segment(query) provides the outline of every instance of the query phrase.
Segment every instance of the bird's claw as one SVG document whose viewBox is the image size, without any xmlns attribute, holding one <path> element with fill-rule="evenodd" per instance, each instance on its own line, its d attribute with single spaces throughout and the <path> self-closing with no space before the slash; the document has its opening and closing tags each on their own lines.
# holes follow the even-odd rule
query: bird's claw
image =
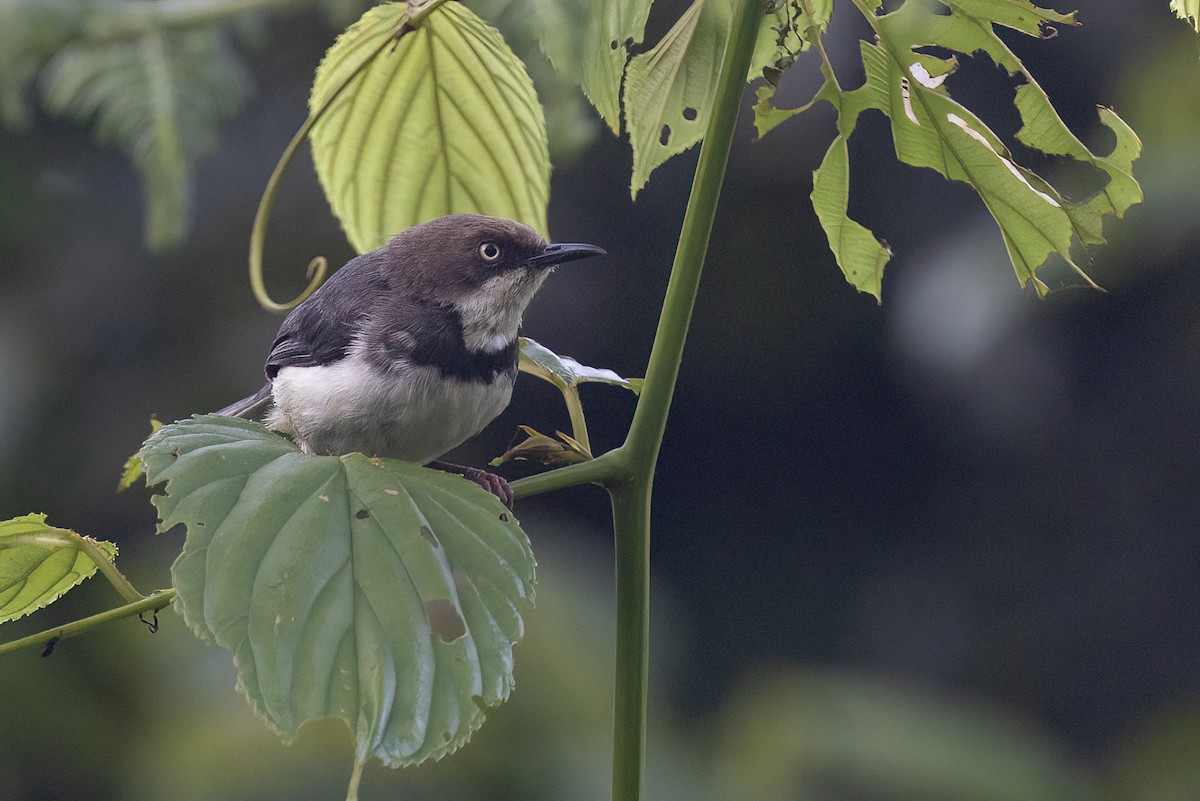
<svg viewBox="0 0 1200 801">
<path fill-rule="evenodd" d="M 510 485 L 503 477 L 478 468 L 452 464 L 444 462 L 433 462 L 428 466 L 448 472 L 455 473 L 478 485 L 498 498 L 510 511 L 513 507 L 514 494 Z"/>
</svg>

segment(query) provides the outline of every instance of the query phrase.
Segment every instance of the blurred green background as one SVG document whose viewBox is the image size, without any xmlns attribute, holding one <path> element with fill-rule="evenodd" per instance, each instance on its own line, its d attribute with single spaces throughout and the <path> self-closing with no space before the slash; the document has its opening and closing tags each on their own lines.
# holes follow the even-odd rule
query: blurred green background
<svg viewBox="0 0 1200 801">
<path fill-rule="evenodd" d="M 1101 799 L 1200 800 L 1200 239 L 1200 40 L 1158 0 L 1080 2 L 1083 25 L 1044 43 L 1006 36 L 1086 143 L 1106 149 L 1093 106 L 1110 104 L 1142 137 L 1146 152 L 1134 168 L 1148 199 L 1107 230 L 1111 246 L 1094 252 L 1090 271 L 1107 293 L 1065 287 L 1042 302 L 1019 290 L 996 228 L 970 190 L 894 162 L 885 121 L 868 114 L 852 142 L 853 214 L 894 247 L 881 307 L 843 282 L 808 203 L 812 172 L 833 134 L 832 111 L 820 107 L 755 142 L 746 103 L 656 485 L 651 727 L 648 800 Z M 278 319 L 258 309 L 249 292 L 244 259 L 256 202 L 276 159 L 303 118 L 311 73 L 336 32 L 321 13 L 268 16 L 238 48 L 250 62 L 255 94 L 197 170 L 194 227 L 184 246 L 153 255 L 143 249 L 139 179 L 121 152 L 94 144 L 87 131 L 40 113 L 26 132 L 0 131 L 0 518 L 44 510 L 52 523 L 119 543 L 126 572 L 143 591 L 164 585 L 183 534 L 156 536 L 146 490 L 113 494 L 121 465 L 146 434 L 151 413 L 165 421 L 216 409 L 256 389 Z M 340 799 L 352 755 L 341 724 L 312 725 L 291 748 L 280 745 L 236 694 L 229 654 L 199 644 L 168 611 L 156 636 L 133 620 L 60 644 L 50 659 L 29 651 L 0 658 L 0 800 Z M 463 751 L 438 764 L 402 772 L 368 770 L 363 798 L 590 800 L 607 798 L 613 625 L 607 502 L 600 491 L 585 488 L 522 502 L 517 510 L 539 556 L 539 602 L 516 654 L 518 690 Z M 555 238 L 603 244 L 610 257 L 557 273 L 528 312 L 524 332 L 562 353 L 633 376 L 644 369 L 696 154 L 660 168 L 635 204 L 629 200 L 630 151 L 577 106 L 555 105 L 550 116 L 556 159 L 550 219 Z M 274 295 L 291 295 L 314 254 L 342 264 L 351 254 L 304 158 L 298 160 L 275 208 L 266 257 Z M 510 410 L 455 456 L 479 466 L 508 446 L 520 422 L 548 431 L 568 425 L 554 389 L 523 377 Z M 968 60 L 950 87 L 1009 141 L 1017 126 L 1009 81 L 989 64 Z M 588 386 L 585 399 L 597 449 L 619 443 L 633 406 L 625 392 Z M 51 609 L 2 629 L 4 640 L 109 606 L 117 597 L 96 580 Z M 828 43 L 844 84 L 854 86 L 858 27 L 839 10 Z M 809 55 L 784 78 L 781 102 L 802 103 L 819 83 Z M 658 0 L 648 36 L 654 42 L 683 4 Z M 1047 269 L 1052 287 L 1071 281 L 1066 269 Z M 497 22 L 519 36 L 510 8 Z M 1018 147 L 1019 159 L 1056 170 Z"/>
</svg>

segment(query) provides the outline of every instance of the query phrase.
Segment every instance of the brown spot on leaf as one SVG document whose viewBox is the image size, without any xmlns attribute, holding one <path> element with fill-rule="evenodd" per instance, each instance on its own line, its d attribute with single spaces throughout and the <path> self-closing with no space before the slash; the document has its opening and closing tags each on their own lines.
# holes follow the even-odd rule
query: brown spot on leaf
<svg viewBox="0 0 1200 801">
<path fill-rule="evenodd" d="M 366 519 L 371 515 L 366 509 L 360 509 L 355 515 L 356 518 L 361 520 Z"/>
<path fill-rule="evenodd" d="M 509 516 L 505 513 L 501 513 L 499 516 L 499 520 L 502 522 L 508 522 L 509 520 Z"/>
<path fill-rule="evenodd" d="M 466 632 L 465 623 L 452 601 L 445 599 L 436 599 L 425 602 L 424 607 L 427 619 L 434 634 L 445 643 L 451 643 L 463 636 Z"/>
<path fill-rule="evenodd" d="M 682 114 L 684 118 L 689 121 L 693 121 L 697 119 L 698 113 L 696 109 L 691 107 L 687 107 L 683 109 Z"/>
<path fill-rule="evenodd" d="M 436 537 L 430 528 L 427 526 L 422 525 L 419 530 L 420 536 L 436 548 L 440 547 L 440 544 Z"/>
</svg>

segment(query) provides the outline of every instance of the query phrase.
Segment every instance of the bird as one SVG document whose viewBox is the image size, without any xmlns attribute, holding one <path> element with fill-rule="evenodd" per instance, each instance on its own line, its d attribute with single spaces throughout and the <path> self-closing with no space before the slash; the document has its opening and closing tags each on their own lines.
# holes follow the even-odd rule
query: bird
<svg viewBox="0 0 1200 801">
<path fill-rule="evenodd" d="M 534 228 L 516 221 L 477 214 L 452 214 L 406 229 L 378 249 L 353 258 L 285 317 L 265 363 L 266 384 L 256 393 L 222 409 L 216 414 L 261 420 L 269 428 L 292 438 L 306 455 L 342 455 L 355 452 L 374 457 L 391 457 L 459 474 L 490 491 L 511 508 L 513 491 L 501 477 L 480 469 L 438 461 L 439 457 L 479 432 L 509 405 L 518 368 L 518 330 L 529 302 L 558 265 L 606 253 L 600 246 L 576 243 L 549 244 Z"/>
</svg>

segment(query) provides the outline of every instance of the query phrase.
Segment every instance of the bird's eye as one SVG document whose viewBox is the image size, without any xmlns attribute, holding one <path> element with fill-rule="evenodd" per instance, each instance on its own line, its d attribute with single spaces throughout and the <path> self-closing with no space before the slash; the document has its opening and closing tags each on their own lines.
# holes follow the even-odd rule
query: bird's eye
<svg viewBox="0 0 1200 801">
<path fill-rule="evenodd" d="M 479 251 L 482 258 L 488 262 L 496 262 L 501 257 L 501 250 L 499 246 L 491 242 L 486 242 L 480 246 Z"/>
</svg>

